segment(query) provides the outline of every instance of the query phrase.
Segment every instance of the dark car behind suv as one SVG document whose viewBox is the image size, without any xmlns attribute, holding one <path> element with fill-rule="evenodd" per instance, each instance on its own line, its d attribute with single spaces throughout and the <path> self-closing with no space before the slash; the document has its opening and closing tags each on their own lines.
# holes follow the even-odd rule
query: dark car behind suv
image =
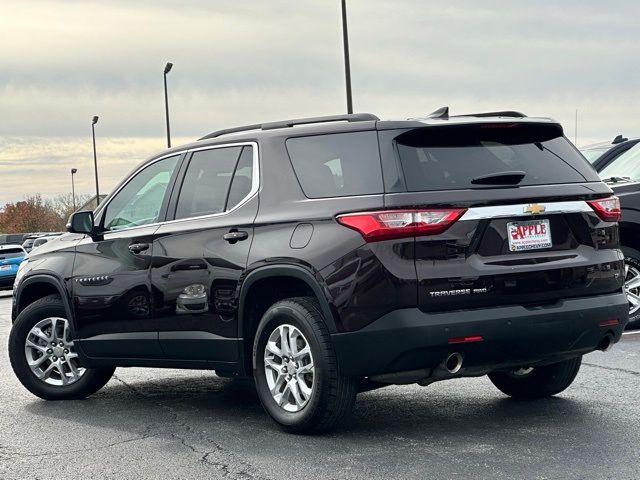
<svg viewBox="0 0 640 480">
<path fill-rule="evenodd" d="M 630 307 L 628 327 L 633 328 L 640 327 L 640 144 L 636 144 L 598 170 L 603 181 L 609 185 L 620 200 L 622 216 L 619 223 L 621 246 L 622 250 L 625 255 L 625 287 Z"/>
<path fill-rule="evenodd" d="M 579 371 L 582 355 L 618 342 L 628 318 L 628 303 L 623 291 L 624 266 L 618 235 L 619 202 L 552 120 L 507 112 L 450 117 L 446 108 L 423 119 L 382 121 L 370 114 L 323 117 L 253 125 L 215 132 L 194 143 L 162 152 L 139 166 L 94 212 L 78 212 L 70 218 L 69 234 L 37 248 L 21 266 L 14 295 L 10 356 L 15 373 L 28 390 L 45 399 L 82 398 L 102 388 L 118 365 L 212 369 L 222 376 L 253 375 L 264 409 L 286 430 L 304 432 L 327 429 L 349 412 L 358 391 L 388 384 L 418 383 L 424 385 L 443 379 L 487 374 L 500 391 L 515 397 L 534 398 L 557 394 L 569 386 Z"/>
<path fill-rule="evenodd" d="M 579 149 L 585 157 L 594 167 L 598 171 L 600 171 L 617 158 L 640 142 L 640 138 L 627 138 L 621 135 L 617 135 L 611 142 L 601 142 L 584 146 Z"/>
</svg>

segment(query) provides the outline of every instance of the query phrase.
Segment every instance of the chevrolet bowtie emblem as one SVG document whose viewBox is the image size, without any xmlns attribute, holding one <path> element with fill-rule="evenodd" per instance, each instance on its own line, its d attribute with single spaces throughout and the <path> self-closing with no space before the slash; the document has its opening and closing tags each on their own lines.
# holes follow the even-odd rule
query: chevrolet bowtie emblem
<svg viewBox="0 0 640 480">
<path fill-rule="evenodd" d="M 544 205 L 536 204 L 531 204 L 524 208 L 524 213 L 529 213 L 535 215 L 546 211 L 546 207 Z"/>
</svg>

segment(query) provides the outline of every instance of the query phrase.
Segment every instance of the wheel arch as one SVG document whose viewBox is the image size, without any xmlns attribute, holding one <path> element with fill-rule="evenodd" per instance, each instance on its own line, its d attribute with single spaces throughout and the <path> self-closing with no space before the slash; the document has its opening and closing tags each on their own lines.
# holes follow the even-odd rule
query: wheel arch
<svg viewBox="0 0 640 480">
<path fill-rule="evenodd" d="M 13 310 L 12 323 L 16 319 L 20 312 L 29 305 L 39 299 L 54 294 L 58 294 L 61 298 L 69 320 L 73 327 L 75 327 L 71 306 L 64 285 L 59 279 L 52 275 L 46 274 L 37 274 L 24 279 L 21 283 L 15 297 L 15 306 Z"/>
<path fill-rule="evenodd" d="M 303 267 L 295 265 L 274 265 L 261 267 L 249 273 L 241 284 L 238 299 L 238 336 L 242 339 L 240 356 L 244 373 L 250 374 L 253 340 L 258 324 L 264 313 L 272 304 L 280 300 L 297 296 L 311 296 L 318 301 L 328 330 L 331 334 L 337 332 L 335 318 L 328 300 L 328 295 L 320 280 L 309 270 Z"/>
<path fill-rule="evenodd" d="M 625 209 L 623 213 L 625 219 L 619 224 L 620 234 L 620 239 L 622 247 L 628 247 L 640 251 L 640 225 L 640 212 L 633 210 Z"/>
</svg>

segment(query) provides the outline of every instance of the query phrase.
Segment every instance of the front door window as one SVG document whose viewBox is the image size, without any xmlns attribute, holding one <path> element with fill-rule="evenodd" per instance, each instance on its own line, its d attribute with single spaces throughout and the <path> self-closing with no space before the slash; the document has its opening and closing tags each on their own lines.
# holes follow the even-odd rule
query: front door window
<svg viewBox="0 0 640 480">
<path fill-rule="evenodd" d="M 104 216 L 103 224 L 104 230 L 111 231 L 150 224 L 157 222 L 164 196 L 172 174 L 180 155 L 176 155 L 158 161 L 145 168 L 131 179 L 113 198 L 107 206 Z"/>
</svg>

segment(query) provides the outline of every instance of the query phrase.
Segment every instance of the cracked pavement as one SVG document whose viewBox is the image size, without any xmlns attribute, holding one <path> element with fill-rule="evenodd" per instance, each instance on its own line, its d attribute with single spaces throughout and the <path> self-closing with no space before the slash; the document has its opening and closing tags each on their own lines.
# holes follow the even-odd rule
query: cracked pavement
<svg viewBox="0 0 640 480">
<path fill-rule="evenodd" d="M 213 372 L 156 369 L 120 368 L 105 388 L 84 401 L 46 402 L 32 396 L 18 382 L 10 368 L 6 348 L 9 329 L 10 293 L 0 293 L 0 380 L 0 480 L 84 478 L 103 479 L 301 479 L 469 478 L 528 479 L 640 479 L 640 334 L 629 335 L 610 352 L 588 354 L 575 384 L 558 397 L 534 402 L 520 402 L 507 399 L 484 378 L 454 380 L 426 386 L 390 387 L 360 395 L 353 415 L 337 432 L 315 437 L 287 435 L 278 430 L 262 410 L 251 382 L 218 378 Z"/>
</svg>

